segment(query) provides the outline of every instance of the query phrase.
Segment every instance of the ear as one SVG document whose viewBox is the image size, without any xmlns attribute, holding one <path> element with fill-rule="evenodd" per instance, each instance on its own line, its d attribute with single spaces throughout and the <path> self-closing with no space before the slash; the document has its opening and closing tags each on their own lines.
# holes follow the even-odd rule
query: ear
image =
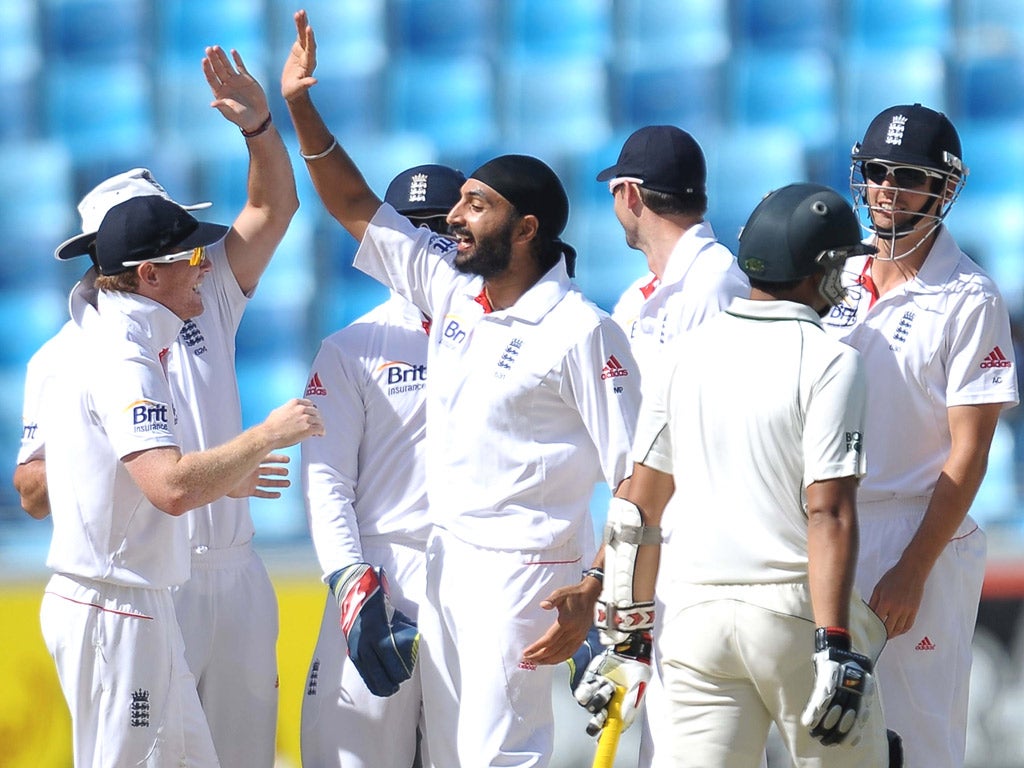
<svg viewBox="0 0 1024 768">
<path fill-rule="evenodd" d="M 153 287 L 157 287 L 160 282 L 160 271 L 154 263 L 146 262 L 135 267 L 138 276 L 140 285 L 145 285 Z"/>
<path fill-rule="evenodd" d="M 535 215 L 529 214 L 520 218 L 516 226 L 513 236 L 513 241 L 527 242 L 535 238 L 539 229 L 539 220 Z"/>
</svg>

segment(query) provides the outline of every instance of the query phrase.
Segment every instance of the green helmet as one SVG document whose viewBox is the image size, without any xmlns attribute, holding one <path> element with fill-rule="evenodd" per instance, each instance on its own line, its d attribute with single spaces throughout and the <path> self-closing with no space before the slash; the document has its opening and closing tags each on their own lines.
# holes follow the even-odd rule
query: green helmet
<svg viewBox="0 0 1024 768">
<path fill-rule="evenodd" d="M 852 255 L 874 253 L 876 249 L 861 242 L 861 227 L 853 209 L 838 192 L 826 186 L 810 183 L 796 183 L 775 190 L 766 195 L 754 210 L 740 233 L 738 259 L 739 267 L 750 279 L 768 283 L 784 283 L 799 280 L 818 272 L 840 267 Z"/>
</svg>

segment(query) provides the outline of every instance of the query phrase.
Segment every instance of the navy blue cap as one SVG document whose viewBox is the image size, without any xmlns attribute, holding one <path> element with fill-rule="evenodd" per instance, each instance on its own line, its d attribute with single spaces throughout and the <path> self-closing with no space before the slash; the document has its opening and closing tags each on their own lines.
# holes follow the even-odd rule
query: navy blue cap
<svg viewBox="0 0 1024 768">
<path fill-rule="evenodd" d="M 390 204 L 399 213 L 409 218 L 427 218 L 446 215 L 460 199 L 462 186 L 466 180 L 462 172 L 444 165 L 434 164 L 425 164 L 410 168 L 398 174 L 390 183 L 384 197 L 384 201 Z"/>
</svg>

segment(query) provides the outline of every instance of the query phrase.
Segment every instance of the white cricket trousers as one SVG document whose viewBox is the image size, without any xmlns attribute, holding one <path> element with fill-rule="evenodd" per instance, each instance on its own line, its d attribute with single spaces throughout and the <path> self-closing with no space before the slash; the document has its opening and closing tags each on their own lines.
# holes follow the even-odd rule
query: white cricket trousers
<svg viewBox="0 0 1024 768">
<path fill-rule="evenodd" d="M 334 595 L 327 589 L 322 623 L 307 676 L 301 711 L 301 752 L 303 768 L 412 768 L 417 754 L 417 730 L 424 731 L 420 670 L 423 664 L 418 661 L 411 678 L 401 684 L 399 691 L 390 697 L 378 697 L 368 690 L 359 673 L 348 658 L 346 641 L 339 622 L 340 608 Z M 364 561 L 372 565 L 383 567 L 388 579 L 392 604 L 409 618 L 416 620 L 424 591 L 424 551 L 420 548 L 378 541 L 382 537 L 364 537 L 361 542 Z M 423 744 L 421 748 L 422 766 L 430 763 Z"/>
<path fill-rule="evenodd" d="M 762 765 L 770 723 L 775 722 L 797 768 L 887 768 L 888 757 L 884 717 L 878 696 L 870 698 L 869 714 L 857 743 L 826 746 L 813 739 L 799 720 L 813 687 L 814 622 L 810 618 L 810 600 L 807 585 L 766 585 L 702 587 L 706 594 L 719 589 L 724 597 L 690 603 L 665 615 L 660 644 L 663 684 L 669 710 L 670 731 L 663 733 L 653 732 L 659 764 L 685 768 L 755 768 Z M 864 604 L 857 601 L 855 610 L 862 615 L 850 622 L 855 649 L 870 656 L 866 635 L 859 627 L 869 620 L 883 630 Z"/>
<path fill-rule="evenodd" d="M 186 660 L 195 678 L 200 699 L 222 768 L 273 768 L 276 758 L 276 739 L 279 690 L 276 651 L 278 616 L 276 596 L 265 566 L 249 543 L 235 547 L 219 549 L 200 548 L 192 554 L 190 580 L 172 590 L 176 614 L 184 639 Z"/>
<path fill-rule="evenodd" d="M 122 768 L 129 765 L 151 768 L 211 768 L 219 765 L 195 687 L 195 681 L 186 664 L 183 643 L 169 589 L 131 587 L 56 574 L 49 581 L 41 605 L 40 620 L 45 643 L 56 664 L 58 677 L 72 717 L 74 761 L 76 768 Z"/>
<path fill-rule="evenodd" d="M 552 590 L 580 582 L 581 568 L 580 544 L 574 542 L 561 548 L 536 552 L 491 550 L 473 546 L 438 528 L 427 541 L 426 600 L 420 609 L 420 661 L 428 747 L 433 764 L 439 768 L 482 768 L 486 766 L 545 768 L 552 759 L 554 728 L 551 698 L 553 666 L 539 666 L 522 661 L 523 650 L 545 632 L 557 618 L 554 612 L 542 609 L 539 604 Z"/>
<path fill-rule="evenodd" d="M 926 582 L 922 603 L 911 630 L 888 641 L 879 661 L 879 681 L 890 727 L 903 737 L 906 768 L 963 768 L 965 760 L 968 696 L 972 658 L 971 647 L 984 575 L 987 546 L 985 534 L 969 514 L 936 562 Z M 856 583 L 864 598 L 869 600 L 875 585 L 896 562 L 918 528 L 928 503 L 927 497 L 857 504 L 860 524 L 860 551 Z"/>
</svg>

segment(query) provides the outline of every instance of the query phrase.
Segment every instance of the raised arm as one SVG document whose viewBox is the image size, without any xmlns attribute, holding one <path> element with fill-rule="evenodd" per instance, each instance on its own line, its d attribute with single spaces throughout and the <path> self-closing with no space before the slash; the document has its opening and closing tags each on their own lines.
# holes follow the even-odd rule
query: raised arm
<svg viewBox="0 0 1024 768">
<path fill-rule="evenodd" d="M 316 66 L 316 43 L 313 29 L 304 10 L 299 10 L 294 17 L 297 36 L 283 68 L 281 86 L 299 142 L 300 151 L 317 192 L 328 212 L 357 240 L 361 240 L 371 219 L 382 203 L 368 185 L 359 170 L 328 129 L 312 101 L 309 90 L 318 81 L 312 76 Z"/>
<path fill-rule="evenodd" d="M 251 294 L 281 241 L 299 205 L 294 175 L 286 147 L 273 122 L 264 90 L 248 71 L 239 53 L 231 50 L 232 62 L 219 46 L 208 47 L 201 66 L 214 98 L 211 103 L 226 119 L 238 126 L 245 139 L 250 158 L 247 183 L 247 201 L 228 234 L 226 242 L 227 258 L 237 282 L 244 293 Z"/>
</svg>

